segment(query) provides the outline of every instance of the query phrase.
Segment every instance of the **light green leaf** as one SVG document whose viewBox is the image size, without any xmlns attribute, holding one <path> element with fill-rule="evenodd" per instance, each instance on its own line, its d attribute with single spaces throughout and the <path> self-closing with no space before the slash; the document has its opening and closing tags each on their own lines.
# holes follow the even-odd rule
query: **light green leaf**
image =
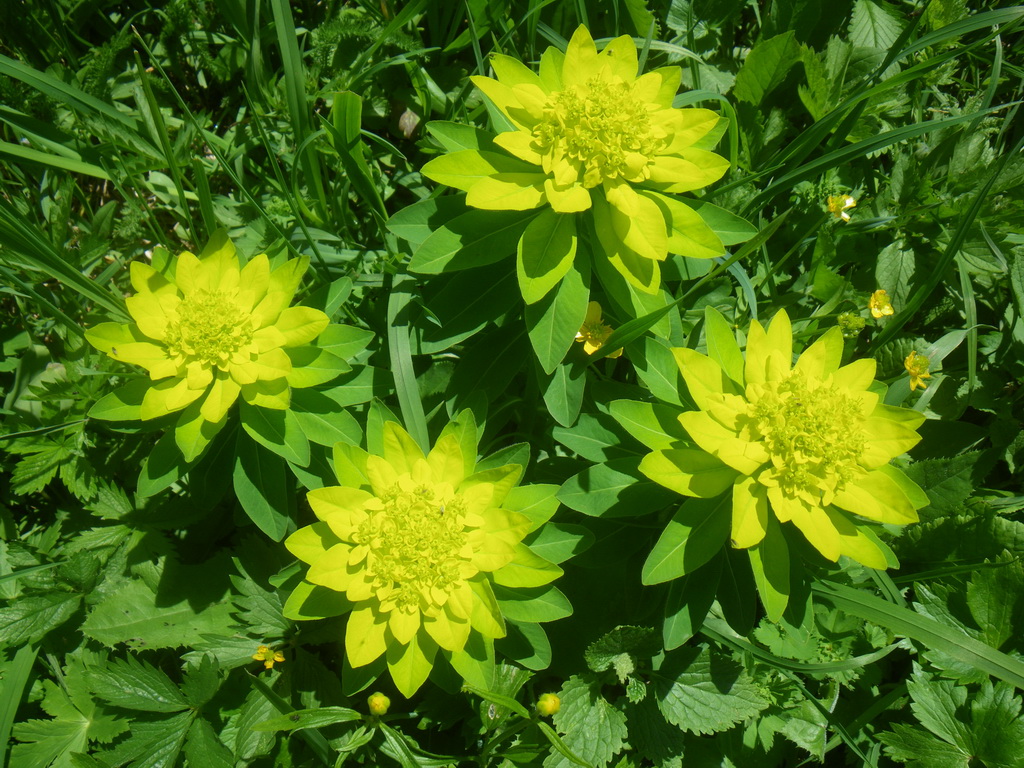
<svg viewBox="0 0 1024 768">
<path fill-rule="evenodd" d="M 673 492 L 652 481 L 640 472 L 638 467 L 639 459 L 634 456 L 591 466 L 566 481 L 558 491 L 558 500 L 570 508 L 591 516 L 618 517 L 641 515 L 661 509 L 678 498 Z"/>
<path fill-rule="evenodd" d="M 565 747 L 584 762 L 598 766 L 606 765 L 623 748 L 627 734 L 626 719 L 624 714 L 606 700 L 601 693 L 601 685 L 595 678 L 574 676 L 563 684 L 558 693 L 561 703 L 560 710 L 553 717 L 553 725 L 561 735 Z M 544 761 L 544 768 L 567 768 L 577 765 L 562 754 L 553 752 Z"/>
<path fill-rule="evenodd" d="M 157 669 L 144 660 L 140 660 L 129 654 L 123 659 L 113 659 L 102 667 L 94 667 L 86 673 L 91 684 L 93 693 L 111 705 L 130 710 L 170 713 L 187 709 L 190 705 L 173 681 L 163 672 Z"/>
<path fill-rule="evenodd" d="M 783 34 L 758 42 L 751 50 L 737 74 L 733 92 L 737 99 L 757 106 L 761 104 L 767 95 L 783 82 L 791 67 L 800 60 L 800 46 L 793 31 L 788 31 Z"/>
<path fill-rule="evenodd" d="M 240 413 L 243 428 L 256 442 L 280 456 L 300 466 L 305 466 L 310 462 L 309 443 L 294 413 L 290 410 L 279 410 L 260 408 L 241 402 Z"/>
<path fill-rule="evenodd" d="M 517 274 L 521 291 L 527 304 L 532 304 L 543 298 L 566 274 L 572 266 L 577 246 L 575 216 L 571 214 L 559 214 L 549 209 L 545 209 L 531 220 L 518 244 L 517 253 Z"/>
<path fill-rule="evenodd" d="M 555 587 L 549 586 L 529 589 L 525 588 L 510 589 L 495 584 L 493 591 L 503 615 L 508 619 L 519 622 L 538 623 L 553 621 L 570 616 L 572 612 L 572 607 L 565 595 Z"/>
<path fill-rule="evenodd" d="M 590 271 L 588 264 L 584 259 L 580 265 L 571 264 L 557 288 L 534 303 L 528 303 L 525 312 L 525 317 L 530 340 L 544 373 L 551 374 L 556 369 L 572 345 L 586 318 L 589 297 Z"/>
<path fill-rule="evenodd" d="M 716 499 L 690 499 L 680 506 L 650 553 L 643 567 L 642 582 L 649 585 L 671 580 L 695 571 L 720 552 L 729 535 L 731 520 L 731 496 L 727 494 Z"/>
<path fill-rule="evenodd" d="M 471 209 L 436 228 L 414 252 L 409 265 L 409 271 L 426 274 L 439 274 L 488 265 L 510 256 L 537 215 L 532 212 L 480 210 Z"/>
</svg>

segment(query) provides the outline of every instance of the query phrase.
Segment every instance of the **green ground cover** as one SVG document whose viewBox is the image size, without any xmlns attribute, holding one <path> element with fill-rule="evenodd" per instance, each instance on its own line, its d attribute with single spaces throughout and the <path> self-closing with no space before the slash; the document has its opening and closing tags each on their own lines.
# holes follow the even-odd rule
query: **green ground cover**
<svg viewBox="0 0 1024 768">
<path fill-rule="evenodd" d="M 0 767 L 31 768 L 379 766 L 883 766 L 1016 768 L 1024 766 L 1024 496 L 1021 491 L 1024 354 L 1023 6 L 960 0 L 514 0 L 321 0 L 20 0 L 0 5 Z"/>
</svg>

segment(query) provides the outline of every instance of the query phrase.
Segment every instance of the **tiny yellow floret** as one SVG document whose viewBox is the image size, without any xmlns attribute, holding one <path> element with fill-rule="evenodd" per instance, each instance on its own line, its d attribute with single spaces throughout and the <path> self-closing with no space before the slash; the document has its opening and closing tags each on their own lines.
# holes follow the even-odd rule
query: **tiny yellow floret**
<svg viewBox="0 0 1024 768">
<path fill-rule="evenodd" d="M 586 354 L 591 355 L 603 347 L 606 341 L 613 331 L 611 327 L 603 322 L 602 309 L 599 303 L 595 301 L 589 302 L 585 320 L 580 330 L 576 335 L 575 341 L 583 343 Z M 619 358 L 624 350 L 620 348 L 606 355 L 610 358 Z"/>
<path fill-rule="evenodd" d="M 851 217 L 847 210 L 857 206 L 856 199 L 849 195 L 828 196 L 827 205 L 828 209 L 836 218 L 841 219 L 845 222 L 849 222 Z"/>
<path fill-rule="evenodd" d="M 545 693 L 539 697 L 536 706 L 536 710 L 541 716 L 548 717 L 557 713 L 560 709 L 560 699 L 555 693 Z"/>
<path fill-rule="evenodd" d="M 924 379 L 932 378 L 929 372 L 929 366 L 930 362 L 928 358 L 919 354 L 915 351 L 911 351 L 904 361 L 905 368 L 910 377 L 910 388 L 912 392 L 918 387 L 925 389 L 927 388 Z"/>
<path fill-rule="evenodd" d="M 377 717 L 387 714 L 391 703 L 389 698 L 381 692 L 375 692 L 368 697 L 367 702 L 370 713 Z"/>
<path fill-rule="evenodd" d="M 281 663 L 285 661 L 285 657 L 282 651 L 278 650 L 274 650 L 265 645 L 260 645 L 255 654 L 251 657 L 255 660 L 263 662 L 266 669 L 272 669 L 275 663 Z"/>
<path fill-rule="evenodd" d="M 863 317 L 851 312 L 843 312 L 837 317 L 837 322 L 843 334 L 844 338 L 854 338 L 866 327 L 866 321 Z"/>
<path fill-rule="evenodd" d="M 868 306 L 873 317 L 879 319 L 885 316 L 890 316 L 894 314 L 894 308 L 888 295 L 886 290 L 880 289 L 874 292 L 869 299 Z"/>
</svg>

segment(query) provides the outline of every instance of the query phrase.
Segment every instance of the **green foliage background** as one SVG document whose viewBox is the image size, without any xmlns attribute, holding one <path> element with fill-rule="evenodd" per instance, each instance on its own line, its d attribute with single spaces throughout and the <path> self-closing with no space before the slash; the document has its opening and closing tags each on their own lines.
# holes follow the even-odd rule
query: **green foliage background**
<svg viewBox="0 0 1024 768">
<path fill-rule="evenodd" d="M 994 2 L 672 0 L 365 1 L 199 0 L 96 2 L 20 0 L 0 4 L 0 395 L 0 763 L 16 768 L 380 765 L 580 766 L 781 765 L 1024 766 L 1024 565 L 1022 394 L 1024 375 L 1024 121 L 1020 120 L 1023 7 Z M 487 73 L 491 51 L 534 62 L 547 45 L 561 46 L 580 22 L 600 41 L 632 34 L 647 66 L 682 65 L 685 83 L 676 104 L 714 108 L 730 121 L 718 149 L 733 169 L 700 199 L 732 213 L 715 227 L 730 253 L 718 261 L 675 258 L 665 265 L 668 291 L 644 318 L 605 308 L 623 358 L 544 357 L 535 338 L 544 319 L 522 306 L 510 258 L 473 262 L 503 247 L 437 233 L 455 205 L 418 171 L 445 147 L 425 126 L 433 120 L 489 127 L 489 111 L 467 76 Z M 778 624 L 765 621 L 749 568 L 726 547 L 696 576 L 644 579 L 645 561 L 680 502 L 636 470 L 645 449 L 612 415 L 621 399 L 686 404 L 669 346 L 703 347 L 708 306 L 739 331 L 785 307 L 805 343 L 849 312 L 868 322 L 847 340 L 848 357 L 876 356 L 889 401 L 925 412 L 924 440 L 900 465 L 929 495 L 920 524 L 881 532 L 902 564 L 888 573 L 814 560 L 809 585 Z M 401 421 L 422 445 L 465 407 L 481 424 L 483 460 L 529 464 L 527 482 L 558 488 L 559 510 L 532 548 L 567 571 L 557 585 L 569 602 L 535 600 L 507 639 L 486 690 L 440 674 L 411 701 L 343 661 L 341 619 L 294 624 L 280 610 L 298 570 L 279 540 L 311 519 L 303 491 L 334 483 L 328 456 L 336 441 L 372 446 L 385 420 Z M 223 227 L 242 253 L 311 258 L 302 299 L 353 329 L 335 348 L 352 369 L 295 405 L 298 432 L 228 428 L 197 462 L 182 462 L 159 448 L 168 423 L 97 421 L 87 411 L 133 373 L 90 348 L 83 330 L 107 319 L 125 321 L 126 265 L 156 249 L 197 251 Z M 441 258 L 468 258 L 471 268 L 425 275 L 406 269 L 431 239 Z M 912 393 L 901 362 L 914 349 L 932 361 L 927 390 Z M 896 315 L 876 322 L 865 307 L 879 287 L 892 297 Z M 260 644 L 283 650 L 286 660 L 267 671 L 251 657 Z M 393 700 L 388 716 L 369 716 L 365 696 L 380 688 Z M 548 721 L 533 710 L 542 692 L 558 692 L 562 709 Z M 827 211 L 828 196 L 854 196 L 849 224 Z"/>
</svg>

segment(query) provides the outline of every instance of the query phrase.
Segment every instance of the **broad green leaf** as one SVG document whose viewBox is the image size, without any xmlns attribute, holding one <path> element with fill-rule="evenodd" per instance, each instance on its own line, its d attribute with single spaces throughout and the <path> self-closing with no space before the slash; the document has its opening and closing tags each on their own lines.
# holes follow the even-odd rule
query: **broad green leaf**
<svg viewBox="0 0 1024 768">
<path fill-rule="evenodd" d="M 531 520 L 530 533 L 535 532 L 549 520 L 558 509 L 559 503 L 556 495 L 559 487 L 552 484 L 545 484 L 536 483 L 512 488 L 502 505 L 503 508 L 519 512 Z M 525 462 L 517 461 L 514 457 L 510 457 L 501 464 L 510 463 L 526 466 Z"/>
<path fill-rule="evenodd" d="M 876 2 L 876 0 L 857 0 L 853 8 L 849 26 L 849 40 L 855 46 L 888 50 L 896 43 L 905 24 L 900 18 L 897 11 L 884 2 Z"/>
<path fill-rule="evenodd" d="M 980 639 L 994 648 L 999 649 L 1012 637 L 1019 637 L 1024 627 L 1024 568 L 1019 560 L 1011 557 L 995 562 L 992 567 L 980 570 L 973 574 L 967 587 L 966 599 L 971 615 L 982 631 Z"/>
<path fill-rule="evenodd" d="M 586 261 L 582 259 L 579 265 L 571 264 L 557 288 L 533 303 L 528 303 L 524 313 L 530 340 L 544 373 L 551 374 L 556 369 L 571 347 L 586 318 L 590 289 L 590 270 Z M 577 371 L 576 378 L 583 379 Z"/>
<path fill-rule="evenodd" d="M 683 503 L 674 515 L 651 551 L 643 567 L 642 582 L 648 585 L 671 580 L 695 571 L 720 552 L 729 535 L 731 520 L 731 496 L 727 494 L 716 499 L 690 499 Z"/>
<path fill-rule="evenodd" d="M 984 455 L 976 450 L 950 458 L 934 459 L 915 462 L 902 471 L 925 491 L 930 503 L 924 514 L 930 518 L 958 511 L 962 504 L 973 492 L 984 466 L 978 466 Z"/>
<path fill-rule="evenodd" d="M 387 222 L 388 229 L 400 238 L 407 240 L 411 244 L 417 246 L 421 244 L 444 223 L 467 211 L 464 195 L 447 195 L 439 197 L 426 199 L 405 207 L 395 213 Z"/>
<path fill-rule="evenodd" d="M 563 426 L 570 426 L 575 422 L 582 406 L 586 381 L 586 370 L 582 367 L 569 364 L 557 365 L 547 382 L 543 392 L 544 401 L 549 413 L 556 422 Z"/>
<path fill-rule="evenodd" d="M 628 440 L 624 440 L 617 424 L 608 416 L 602 413 L 589 413 L 585 412 L 580 414 L 576 423 L 571 427 L 555 427 L 551 433 L 557 441 L 588 461 L 599 463 L 636 454 L 637 450 L 632 450 Z M 622 446 L 623 441 L 627 443 L 627 447 Z"/>
<path fill-rule="evenodd" d="M 503 614 L 509 620 L 531 623 L 539 623 L 553 621 L 572 615 L 572 607 L 565 595 L 553 586 L 529 588 L 508 589 L 495 584 L 493 591 Z"/>
<path fill-rule="evenodd" d="M 686 742 L 684 733 L 677 727 L 668 723 L 658 709 L 656 698 L 652 695 L 648 695 L 637 704 L 628 705 L 625 710 L 629 730 L 630 746 L 640 755 L 646 758 L 654 765 L 663 766 L 681 766 Z"/>
<path fill-rule="evenodd" d="M 205 607 L 193 608 L 187 592 L 175 594 L 172 601 L 160 598 L 141 580 L 129 580 L 113 592 L 106 594 L 93 608 L 82 625 L 82 632 L 87 636 L 110 647 L 116 647 L 123 644 L 132 649 L 172 648 L 195 645 L 201 641 L 203 635 L 216 633 L 231 634 L 233 605 L 226 601 L 223 593 L 216 597 L 221 588 L 210 577 L 214 571 L 211 566 L 182 566 L 168 572 L 168 578 L 186 579 L 181 584 L 192 584 L 196 592 L 191 596 L 199 602 L 206 600 Z"/>
<path fill-rule="evenodd" d="M 425 126 L 427 130 L 449 153 L 461 150 L 480 150 L 501 152 L 493 143 L 493 135 L 487 132 L 466 124 L 447 121 L 432 121 Z"/>
<path fill-rule="evenodd" d="M 307 466 L 310 457 L 309 442 L 293 410 L 277 410 L 254 407 L 242 401 L 240 409 L 241 424 L 246 433 L 259 444 L 280 456 L 300 466 Z"/>
<path fill-rule="evenodd" d="M 594 536 L 588 529 L 582 526 L 568 523 L 549 523 L 537 531 L 535 535 L 528 537 L 525 541 L 535 553 L 555 564 L 564 562 L 572 557 L 585 551 L 593 544 Z"/>
<path fill-rule="evenodd" d="M 695 210 L 726 247 L 744 242 L 757 235 L 758 231 L 756 227 L 741 217 L 727 210 L 701 200 L 685 200 L 686 204 Z"/>
<path fill-rule="evenodd" d="M 206 768 L 233 768 L 235 762 L 230 751 L 221 741 L 211 725 L 203 718 L 197 717 L 192 723 L 187 735 L 184 747 L 184 751 L 190 765 L 200 765 Z"/>
<path fill-rule="evenodd" d="M 506 621 L 507 636 L 496 641 L 496 649 L 500 651 L 502 655 L 529 669 L 536 670 L 543 670 L 549 668 L 552 657 L 552 649 L 546 633 L 542 625 L 534 623 L 522 623 Z"/>
<path fill-rule="evenodd" d="M 339 409 L 335 402 L 322 393 L 314 390 L 292 390 L 291 411 L 303 433 L 309 441 L 328 447 L 333 447 L 336 442 L 343 442 L 358 446 L 362 438 L 362 431 L 356 419 L 346 410 Z"/>
<path fill-rule="evenodd" d="M 688 441 L 688 435 L 678 421 L 679 409 L 659 403 L 650 403 L 627 400 L 616 400 L 610 404 L 609 413 L 632 436 L 652 450 L 670 449 L 678 446 L 679 441 Z"/>
<path fill-rule="evenodd" d="M 439 226 L 416 249 L 409 264 L 409 271 L 426 274 L 436 274 L 461 270 L 488 265 L 512 255 L 524 233 L 537 215 L 531 212 L 478 210 L 472 209 Z"/>
<path fill-rule="evenodd" d="M 584 654 L 584 658 L 589 668 L 594 672 L 601 672 L 613 668 L 621 684 L 625 683 L 626 679 L 637 671 L 639 664 L 646 661 L 661 651 L 661 646 L 656 633 L 652 628 L 636 626 L 618 626 L 589 645 Z"/>
<path fill-rule="evenodd" d="M 651 336 L 647 336 L 636 342 L 628 345 L 626 355 L 634 365 L 637 375 L 655 398 L 665 403 L 681 406 L 680 391 L 684 387 L 678 366 L 672 353 L 663 341 L 658 340 Z"/>
<path fill-rule="evenodd" d="M 140 419 L 141 404 L 144 396 L 153 383 L 147 379 L 140 379 L 131 382 L 124 386 L 104 396 L 91 407 L 88 413 L 90 418 L 112 421 L 131 421 Z"/>
<path fill-rule="evenodd" d="M 641 473 L 638 467 L 638 458 L 630 457 L 611 461 L 589 467 L 565 482 L 558 492 L 558 499 L 570 508 L 588 515 L 603 517 L 620 517 L 646 514 L 663 508 L 678 498 L 676 494 L 651 480 Z"/>
<path fill-rule="evenodd" d="M 658 698 L 659 709 L 668 721 L 688 732 L 696 734 L 709 734 L 727 730 L 737 723 L 752 717 L 769 706 L 758 686 L 739 663 L 705 645 L 676 651 L 666 659 L 660 670 L 652 675 Z"/>
<path fill-rule="evenodd" d="M 241 507 L 262 532 L 276 541 L 280 541 L 295 526 L 292 517 L 296 496 L 291 490 L 291 481 L 285 460 L 252 440 L 244 433 L 239 433 L 237 444 L 237 457 L 233 472 L 234 487 Z"/>
<path fill-rule="evenodd" d="M 800 60 L 800 46 L 793 31 L 788 31 L 783 34 L 758 42 L 751 50 L 737 74 L 733 93 L 737 99 L 747 102 L 755 106 L 761 105 L 767 95 L 783 82 L 791 67 Z"/>
<path fill-rule="evenodd" d="M 779 621 L 788 603 L 791 587 L 789 548 L 781 528 L 775 516 L 769 514 L 766 533 L 762 541 L 748 549 L 752 573 L 769 621 Z"/>
<path fill-rule="evenodd" d="M 169 431 L 160 438 L 147 458 L 144 460 L 139 478 L 137 492 L 142 497 L 149 497 L 169 487 L 180 479 L 188 470 L 193 465 L 186 461 L 175 441 L 174 431 Z"/>
<path fill-rule="evenodd" d="M 722 571 L 723 557 L 719 556 L 713 558 L 704 566 L 686 575 L 674 580 L 670 583 L 664 609 L 665 615 L 662 627 L 662 640 L 666 650 L 673 650 L 691 639 L 701 628 L 714 601 Z"/>
<path fill-rule="evenodd" d="M 530 221 L 518 244 L 517 253 L 517 275 L 524 300 L 528 305 L 538 302 L 552 290 L 569 271 L 575 258 L 577 246 L 576 217 L 571 214 L 559 214 L 549 209 L 544 209 Z"/>
</svg>

